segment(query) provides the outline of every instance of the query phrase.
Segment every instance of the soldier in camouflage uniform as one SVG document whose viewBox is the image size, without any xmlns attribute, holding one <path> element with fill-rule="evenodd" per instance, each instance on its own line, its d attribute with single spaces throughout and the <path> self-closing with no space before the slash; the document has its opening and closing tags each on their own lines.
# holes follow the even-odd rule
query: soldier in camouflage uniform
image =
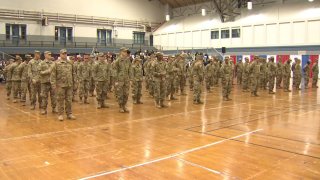
<svg viewBox="0 0 320 180">
<path fill-rule="evenodd" d="M 274 94 L 273 88 L 274 90 L 274 84 L 276 76 L 276 68 L 277 68 L 274 62 L 274 57 L 270 57 L 269 60 L 268 64 L 268 68 L 269 84 L 269 94 Z"/>
<path fill-rule="evenodd" d="M 287 92 L 291 92 L 291 90 L 289 90 L 290 81 L 291 75 L 291 67 L 290 62 L 291 64 L 291 59 L 289 59 L 284 66 L 283 71 L 283 83 L 284 91 Z"/>
<path fill-rule="evenodd" d="M 232 62 L 229 61 L 229 57 L 227 57 L 226 56 L 225 61 L 222 65 L 220 69 L 221 81 L 223 93 L 223 99 L 224 101 L 228 101 L 233 100 L 229 98 L 230 92 L 231 94 L 232 85 L 233 75 Z"/>
<path fill-rule="evenodd" d="M 28 76 L 29 61 L 32 59 L 31 55 L 25 55 L 25 59 L 24 62 L 19 65 L 19 68 L 21 72 L 21 101 L 23 106 L 27 105 L 26 104 L 26 97 L 27 91 L 29 94 L 29 100 L 31 100 L 31 87 L 30 78 Z"/>
<path fill-rule="evenodd" d="M 308 87 L 309 83 L 310 71 L 310 61 L 308 61 L 306 65 L 305 65 L 303 69 L 304 81 L 305 85 L 305 89 L 306 89 L 310 88 Z"/>
<path fill-rule="evenodd" d="M 150 61 L 151 61 L 150 58 L 149 53 L 147 57 L 146 58 L 146 59 L 143 64 L 143 67 L 145 79 L 145 87 L 147 92 L 149 89 L 149 75 L 150 73 L 148 72 L 148 68 L 147 68 Z"/>
<path fill-rule="evenodd" d="M 318 88 L 317 84 L 318 80 L 319 68 L 318 64 L 318 60 L 316 60 L 313 65 L 312 70 L 313 77 L 312 80 L 312 88 Z"/>
<path fill-rule="evenodd" d="M 83 104 L 81 103 L 89 104 L 88 99 L 89 91 L 90 87 L 90 83 L 92 75 L 92 68 L 90 62 L 89 64 L 90 59 L 88 54 L 85 54 L 84 57 L 84 61 L 80 63 L 78 68 L 78 72 L 79 88 L 79 95 L 80 103 Z"/>
<path fill-rule="evenodd" d="M 148 92 L 149 90 L 149 95 L 152 97 L 154 97 L 154 81 L 152 75 L 152 67 L 155 61 L 156 61 L 155 54 L 151 54 L 150 60 L 147 64 L 146 67 L 147 67 L 146 71 L 147 69 L 147 79 L 149 88 Z"/>
<path fill-rule="evenodd" d="M 259 78 L 260 76 L 259 85 L 260 83 L 260 88 L 266 90 L 267 78 L 267 63 L 265 58 L 260 58 L 260 73 Z"/>
<path fill-rule="evenodd" d="M 13 96 L 14 100 L 12 101 L 15 103 L 19 102 L 17 100 L 19 99 L 19 95 L 21 95 L 21 72 L 19 68 L 20 63 L 21 65 L 22 60 L 20 56 L 17 56 L 14 63 L 11 65 L 10 70 L 12 74 L 11 80 L 12 84 Z"/>
<path fill-rule="evenodd" d="M 251 96 L 257 97 L 259 95 L 257 94 L 259 87 L 259 80 L 260 70 L 260 66 L 259 57 L 255 56 L 254 59 L 254 60 L 250 65 L 249 70 L 251 86 Z"/>
<path fill-rule="evenodd" d="M 114 71 L 112 67 L 113 66 L 112 63 L 113 65 L 111 57 L 107 57 L 107 63 L 109 64 L 110 68 L 110 78 L 108 86 L 108 92 L 112 92 L 112 89 L 114 85 Z"/>
<path fill-rule="evenodd" d="M 58 120 L 63 121 L 64 119 L 63 114 L 65 109 L 65 111 L 68 119 L 75 119 L 75 116 L 73 116 L 72 111 L 72 97 L 74 77 L 73 70 L 73 66 L 71 62 L 67 60 L 67 50 L 65 49 L 61 49 L 60 52 L 60 59 L 53 64 L 51 74 L 50 80 L 52 85 L 52 89 L 56 90 L 57 97 L 58 113 Z"/>
<path fill-rule="evenodd" d="M 130 61 L 128 53 L 128 49 L 124 48 L 121 48 L 119 57 L 117 59 L 114 64 L 115 76 L 116 95 L 118 100 L 119 108 L 120 108 L 119 112 L 123 113 L 125 112 L 129 112 L 129 111 L 126 107 L 126 106 L 128 99 L 130 84 L 128 83 L 130 79 L 131 62 Z"/>
<path fill-rule="evenodd" d="M 242 86 L 243 92 L 248 92 L 249 90 L 249 80 L 250 76 L 249 71 L 250 66 L 249 62 L 249 58 L 247 56 L 245 59 L 245 63 L 243 64 L 242 77 Z"/>
<path fill-rule="evenodd" d="M 41 105 L 41 91 L 40 76 L 39 63 L 41 62 L 40 55 L 40 51 L 35 50 L 34 57 L 29 63 L 28 75 L 30 79 L 31 83 L 31 108 L 29 109 L 33 110 L 35 109 L 37 97 L 38 97 L 39 109 Z"/>
<path fill-rule="evenodd" d="M 10 70 L 12 63 L 13 65 L 14 60 L 12 59 L 11 59 L 6 63 L 8 63 L 4 69 L 4 76 L 6 80 L 6 88 L 7 96 L 7 100 L 10 100 L 10 98 L 12 90 L 12 82 L 11 80 L 12 76 L 12 72 Z"/>
<path fill-rule="evenodd" d="M 133 104 L 144 104 L 141 102 L 142 90 L 143 72 L 140 56 L 135 56 L 137 57 L 133 60 L 131 70 L 131 80 L 132 94 Z"/>
<path fill-rule="evenodd" d="M 278 63 L 277 61 L 276 76 L 276 85 L 277 89 L 281 89 L 282 88 L 281 85 L 283 77 L 283 65 L 281 59 L 279 59 Z"/>
<path fill-rule="evenodd" d="M 105 61 L 105 57 L 103 53 L 99 53 L 98 56 L 98 62 L 94 65 L 92 73 L 94 78 L 94 80 L 96 83 L 96 97 L 98 104 L 97 108 L 99 109 L 102 108 L 108 108 L 110 107 L 105 104 L 105 100 L 107 96 L 108 85 L 109 83 L 111 73 L 111 69 L 110 64 Z"/>
<path fill-rule="evenodd" d="M 236 65 L 236 70 L 237 80 L 237 84 L 241 84 L 242 82 L 243 67 L 242 59 L 240 59 Z"/>
<path fill-rule="evenodd" d="M 76 57 L 78 58 L 77 60 L 72 56 L 71 55 L 70 59 L 73 65 L 73 72 L 74 70 L 73 74 L 75 74 L 73 86 L 73 94 L 72 101 L 74 102 L 78 101 L 75 98 L 77 94 L 79 85 L 79 82 L 77 72 L 78 74 L 78 69 L 79 61 L 81 61 L 81 57 Z"/>
<path fill-rule="evenodd" d="M 213 85 L 217 87 L 219 84 L 220 72 L 219 74 L 220 70 L 220 63 L 218 59 L 219 58 L 214 57 L 214 65 L 213 63 L 214 69 L 213 84 Z"/>
<path fill-rule="evenodd" d="M 191 60 L 187 70 L 188 75 L 189 85 L 190 91 L 193 91 L 193 84 L 192 69 L 194 64 L 193 60 L 192 62 Z M 190 58 L 190 55 L 189 56 Z"/>
<path fill-rule="evenodd" d="M 175 83 L 174 85 L 176 74 L 178 70 L 175 66 L 174 61 L 174 56 L 169 56 L 168 61 L 168 63 L 166 65 L 167 76 L 166 80 L 167 84 L 167 97 L 169 97 L 169 100 L 176 100 L 175 96 L 174 98 L 175 90 Z M 189 77 L 192 78 L 192 77 L 193 76 Z"/>
<path fill-rule="evenodd" d="M 164 102 L 166 94 L 165 82 L 166 72 L 166 65 L 164 61 L 163 60 L 163 54 L 159 53 L 157 53 L 156 56 L 157 60 L 154 63 L 152 67 L 153 78 L 155 85 L 155 93 L 154 91 L 155 103 L 157 108 L 161 108 L 166 107 L 164 104 Z"/>
<path fill-rule="evenodd" d="M 178 83 L 180 91 L 180 95 L 188 95 L 185 93 L 186 77 L 186 66 L 185 62 L 186 54 L 182 54 L 178 56 L 179 58 L 178 57 L 176 64 L 177 62 L 176 66 L 179 70 L 177 76 L 178 74 Z"/>
<path fill-rule="evenodd" d="M 302 76 L 301 60 L 300 59 L 296 59 L 296 62 L 294 72 L 294 78 L 295 84 L 294 82 L 296 90 L 301 90 L 300 86 L 301 82 Z"/>
<path fill-rule="evenodd" d="M 52 86 L 50 81 L 51 71 L 54 61 L 51 60 L 51 52 L 49 51 L 44 51 L 45 59 L 39 63 L 40 76 L 41 90 L 41 98 L 42 102 L 41 103 L 41 114 L 43 115 L 47 114 L 48 96 L 50 92 L 50 96 L 52 111 L 53 113 L 57 113 L 56 106 L 56 93 Z"/>
<path fill-rule="evenodd" d="M 203 78 L 204 73 L 203 56 L 201 55 L 197 55 L 196 58 L 193 68 L 192 75 L 194 85 L 193 94 L 193 103 L 196 104 L 201 104 L 204 103 L 200 100 L 201 96 L 202 88 L 202 84 L 204 77 Z"/>
<path fill-rule="evenodd" d="M 211 91 L 211 87 L 213 86 L 213 81 L 214 71 L 214 67 L 213 62 L 210 58 L 209 62 L 210 63 L 206 65 L 205 68 L 204 73 L 205 77 L 206 89 L 208 93 L 209 93 L 213 92 Z"/>
<path fill-rule="evenodd" d="M 94 95 L 95 85 L 94 78 L 95 77 L 91 76 L 90 85 L 90 87 L 89 91 L 90 97 L 93 97 Z M 90 55 L 90 64 L 91 68 L 93 68 L 95 63 L 96 63 L 96 57 L 92 55 Z"/>
</svg>

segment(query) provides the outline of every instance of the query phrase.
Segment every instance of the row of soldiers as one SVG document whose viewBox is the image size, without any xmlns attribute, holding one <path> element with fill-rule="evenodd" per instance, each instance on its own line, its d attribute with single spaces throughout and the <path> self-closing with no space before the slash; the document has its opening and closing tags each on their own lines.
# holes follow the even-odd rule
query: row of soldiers
<svg viewBox="0 0 320 180">
<path fill-rule="evenodd" d="M 150 96 L 154 98 L 156 107 L 160 108 L 167 107 L 164 103 L 165 99 L 172 100 L 176 100 L 175 94 L 186 95 L 186 82 L 188 77 L 190 90 L 193 91 L 194 104 L 201 104 L 201 95 L 203 81 L 208 92 L 211 92 L 212 87 L 218 86 L 220 78 L 223 90 L 223 99 L 227 101 L 231 100 L 229 96 L 233 85 L 233 73 L 236 67 L 238 83 L 241 83 L 244 92 L 251 91 L 252 96 L 258 96 L 257 92 L 259 87 L 264 88 L 269 85 L 269 93 L 273 95 L 274 83 L 276 78 L 277 88 L 280 88 L 282 79 L 285 91 L 289 91 L 289 83 L 291 76 L 290 59 L 284 66 L 280 63 L 275 64 L 273 57 L 269 58 L 269 62 L 256 56 L 252 62 L 245 58 L 245 63 L 238 63 L 235 67 L 227 56 L 222 64 L 217 58 L 210 59 L 208 64 L 204 67 L 203 54 L 196 55 L 195 60 L 187 65 L 187 54 L 178 54 L 174 56 L 169 56 L 167 61 L 165 61 L 162 53 L 151 53 L 143 64 L 139 56 L 130 61 L 130 52 L 125 48 L 121 48 L 117 60 L 113 61 L 103 53 L 99 53 L 97 58 L 92 55 L 86 54 L 78 61 L 70 60 L 66 60 L 66 49 L 60 50 L 60 60 L 54 61 L 49 51 L 44 52 L 45 59 L 40 61 L 40 51 L 35 51 L 33 60 L 30 55 L 26 55 L 24 61 L 19 57 L 12 63 L 5 68 L 5 72 L 7 81 L 7 95 L 10 99 L 11 87 L 15 104 L 19 99 L 25 106 L 27 90 L 29 93 L 31 104 L 31 110 L 35 109 L 37 96 L 41 114 L 47 114 L 48 98 L 50 93 L 52 113 L 59 113 L 59 120 L 63 119 L 63 102 L 66 101 L 66 111 L 68 119 L 74 119 L 71 109 L 71 101 L 75 100 L 78 92 L 80 103 L 89 104 L 88 99 L 88 95 L 93 96 L 93 92 L 96 91 L 97 109 L 108 108 L 106 104 L 107 94 L 114 89 L 119 106 L 119 112 L 129 112 L 126 106 L 128 99 L 131 82 L 133 104 L 142 104 L 142 83 L 145 78 L 146 89 Z M 301 81 L 300 60 L 296 60 L 294 75 L 294 84 L 298 89 Z M 317 61 L 312 68 L 313 74 L 319 74 Z M 306 74 L 310 74 L 309 62 L 303 69 Z M 317 78 L 313 78 L 313 87 L 317 87 Z M 308 85 L 309 76 L 305 76 L 305 81 Z M 58 111 L 56 108 L 58 103 Z"/>
</svg>

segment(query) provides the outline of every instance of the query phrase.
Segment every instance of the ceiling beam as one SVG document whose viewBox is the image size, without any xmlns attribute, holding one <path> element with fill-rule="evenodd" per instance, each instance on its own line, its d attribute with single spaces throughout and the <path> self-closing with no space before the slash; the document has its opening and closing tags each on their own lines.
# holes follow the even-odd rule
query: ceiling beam
<svg viewBox="0 0 320 180">
<path fill-rule="evenodd" d="M 224 18 L 223 13 L 221 9 L 221 6 L 219 6 L 217 1 L 215 0 L 213 0 L 213 3 L 215 7 L 216 8 L 222 23 L 224 22 Z M 221 4 L 221 0 L 220 0 L 220 4 Z"/>
</svg>

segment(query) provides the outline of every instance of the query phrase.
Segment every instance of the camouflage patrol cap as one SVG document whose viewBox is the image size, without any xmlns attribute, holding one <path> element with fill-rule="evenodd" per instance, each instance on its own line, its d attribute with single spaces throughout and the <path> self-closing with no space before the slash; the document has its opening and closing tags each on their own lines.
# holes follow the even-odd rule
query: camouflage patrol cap
<svg viewBox="0 0 320 180">
<path fill-rule="evenodd" d="M 21 60 L 23 59 L 19 56 L 18 55 L 15 59 L 15 61 Z"/>
<path fill-rule="evenodd" d="M 36 51 L 35 49 L 34 54 L 40 54 L 41 52 L 37 50 Z"/>
<path fill-rule="evenodd" d="M 28 60 L 32 59 L 32 56 L 28 54 L 27 55 L 26 53 L 25 58 Z"/>
<path fill-rule="evenodd" d="M 60 52 L 62 54 L 67 53 L 67 50 L 65 49 L 61 49 Z"/>
<path fill-rule="evenodd" d="M 196 60 L 202 60 L 203 59 L 203 55 L 200 54 L 196 56 Z M 209 63 L 210 62 L 213 60 L 209 59 Z"/>
<path fill-rule="evenodd" d="M 123 48 L 120 48 L 120 52 L 125 52 L 123 51 L 127 52 L 129 50 L 125 47 L 121 47 Z"/>
<path fill-rule="evenodd" d="M 160 52 L 157 52 L 156 55 L 156 57 L 162 56 L 164 55 Z"/>
<path fill-rule="evenodd" d="M 268 60 L 274 60 L 274 57 L 272 56 L 268 58 L 270 59 Z"/>
<path fill-rule="evenodd" d="M 69 58 L 70 60 L 74 60 L 75 59 L 74 56 L 70 56 Z"/>
<path fill-rule="evenodd" d="M 50 54 L 51 56 L 51 52 L 49 51 L 45 51 L 44 54 Z"/>
<path fill-rule="evenodd" d="M 90 57 L 91 58 L 95 58 L 95 56 L 91 54 Z"/>
<path fill-rule="evenodd" d="M 186 58 L 187 56 L 188 55 L 184 53 L 184 54 L 179 55 L 183 58 Z"/>
</svg>

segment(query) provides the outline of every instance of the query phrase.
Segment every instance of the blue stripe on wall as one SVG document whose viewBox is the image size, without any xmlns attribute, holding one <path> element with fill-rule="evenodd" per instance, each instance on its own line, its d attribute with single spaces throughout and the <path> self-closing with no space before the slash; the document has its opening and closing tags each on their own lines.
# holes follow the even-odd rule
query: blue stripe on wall
<svg viewBox="0 0 320 180">
<path fill-rule="evenodd" d="M 302 68 L 303 70 L 303 68 L 307 63 L 309 61 L 310 57 L 309 55 L 302 55 L 302 64 L 301 62 L 302 66 L 301 64 Z"/>
</svg>

